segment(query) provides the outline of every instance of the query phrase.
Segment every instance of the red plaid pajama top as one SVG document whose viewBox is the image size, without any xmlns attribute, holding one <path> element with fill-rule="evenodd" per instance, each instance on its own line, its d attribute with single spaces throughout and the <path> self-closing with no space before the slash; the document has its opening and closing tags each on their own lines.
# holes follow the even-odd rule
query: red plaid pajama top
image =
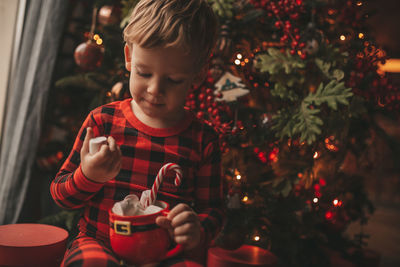
<svg viewBox="0 0 400 267">
<path fill-rule="evenodd" d="M 217 135 L 212 128 L 198 121 L 190 112 L 186 110 L 184 120 L 175 127 L 163 129 L 157 129 L 149 127 L 138 120 L 132 111 L 130 103 L 131 99 L 126 99 L 101 106 L 93 110 L 85 120 L 78 134 L 71 152 L 53 181 L 51 185 L 51 193 L 56 203 L 63 208 L 70 209 L 83 208 L 83 214 L 79 223 L 79 228 L 81 232 L 104 241 L 108 243 L 109 223 L 108 212 L 115 202 L 120 201 L 128 194 L 137 194 L 139 198 L 142 191 L 150 189 L 160 168 L 165 164 L 171 162 L 180 165 L 183 171 L 182 183 L 178 188 L 174 184 L 175 174 L 172 170 L 163 180 L 156 199 L 164 200 L 173 206 L 181 202 L 189 204 L 199 215 L 208 242 L 212 239 L 221 226 L 223 217 L 222 206 L 222 190 L 219 143 Z M 120 147 L 122 154 L 122 167 L 118 175 L 113 179 L 105 183 L 98 183 L 90 180 L 83 175 L 80 166 L 80 152 L 86 132 L 86 127 L 92 127 L 94 136 L 112 136 Z"/>
</svg>

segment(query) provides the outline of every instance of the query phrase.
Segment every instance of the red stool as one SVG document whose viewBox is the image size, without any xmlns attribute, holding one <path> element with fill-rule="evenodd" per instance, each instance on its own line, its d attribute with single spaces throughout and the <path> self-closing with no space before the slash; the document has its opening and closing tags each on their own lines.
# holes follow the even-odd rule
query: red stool
<svg viewBox="0 0 400 267">
<path fill-rule="evenodd" d="M 272 267 L 276 266 L 277 262 L 277 257 L 273 254 L 267 250 L 254 246 L 244 245 L 239 248 L 235 250 L 227 250 L 217 247 L 210 248 L 208 251 L 207 263 L 207 267 L 254 267 L 258 266 L 267 267 Z"/>
<path fill-rule="evenodd" d="M 49 225 L 39 224 L 10 224 L 0 226 L 0 266 L 30 266 L 53 267 L 59 266 L 63 258 L 66 248 L 66 244 L 68 235 L 67 231 L 61 228 Z"/>
</svg>

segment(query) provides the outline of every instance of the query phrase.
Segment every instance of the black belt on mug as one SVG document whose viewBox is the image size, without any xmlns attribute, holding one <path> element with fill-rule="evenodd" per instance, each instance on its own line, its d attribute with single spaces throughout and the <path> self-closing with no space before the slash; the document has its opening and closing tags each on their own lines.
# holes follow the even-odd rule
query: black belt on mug
<svg viewBox="0 0 400 267">
<path fill-rule="evenodd" d="M 110 221 L 110 227 L 114 229 L 115 233 L 123 235 L 131 235 L 131 233 L 138 232 L 142 232 L 152 230 L 153 230 L 160 227 L 156 224 L 137 225 L 133 225 L 128 221 L 123 221 L 115 220 L 114 223 Z"/>
</svg>

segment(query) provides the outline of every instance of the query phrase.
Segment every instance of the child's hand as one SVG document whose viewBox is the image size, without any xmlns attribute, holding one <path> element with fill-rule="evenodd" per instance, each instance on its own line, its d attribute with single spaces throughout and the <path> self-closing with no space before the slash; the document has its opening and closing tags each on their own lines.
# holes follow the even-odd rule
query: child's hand
<svg viewBox="0 0 400 267">
<path fill-rule="evenodd" d="M 177 244 L 182 244 L 185 250 L 190 250 L 196 247 L 200 243 L 201 237 L 201 227 L 200 222 L 196 213 L 187 205 L 181 203 L 176 206 L 171 210 L 167 216 L 161 216 L 157 217 L 156 222 L 161 227 L 168 229 L 172 237 Z"/>
<path fill-rule="evenodd" d="M 119 172 L 121 167 L 121 152 L 119 147 L 116 143 L 113 137 L 109 136 L 107 140 L 107 144 L 103 144 L 98 152 L 91 154 L 89 152 L 89 140 L 93 138 L 93 134 L 92 129 L 88 126 L 87 131 L 80 154 L 81 158 L 81 166 L 83 174 L 89 179 L 98 182 L 103 183 L 114 178 Z"/>
</svg>

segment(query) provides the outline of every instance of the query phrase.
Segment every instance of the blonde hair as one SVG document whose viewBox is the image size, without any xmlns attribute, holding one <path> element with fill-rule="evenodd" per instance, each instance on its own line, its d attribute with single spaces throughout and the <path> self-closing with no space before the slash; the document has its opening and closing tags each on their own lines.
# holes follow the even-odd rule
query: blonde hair
<svg viewBox="0 0 400 267">
<path fill-rule="evenodd" d="M 135 7 L 130 17 L 130 21 L 123 32 L 125 42 L 130 46 L 134 43 L 145 48 L 152 48 L 157 46 L 168 47 L 172 46 L 182 48 L 184 53 L 195 56 L 196 63 L 202 66 L 206 63 L 210 55 L 215 44 L 218 25 L 216 17 L 206 0 L 141 0 Z"/>
</svg>

